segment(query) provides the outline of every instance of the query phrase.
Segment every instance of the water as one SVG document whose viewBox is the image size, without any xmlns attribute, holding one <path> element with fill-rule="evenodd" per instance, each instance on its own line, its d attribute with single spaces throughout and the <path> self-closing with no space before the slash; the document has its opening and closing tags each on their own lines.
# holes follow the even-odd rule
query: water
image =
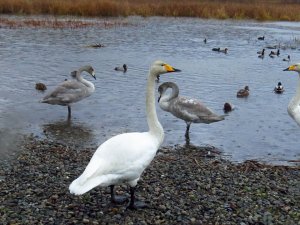
<svg viewBox="0 0 300 225">
<path fill-rule="evenodd" d="M 107 29 L 92 28 L 84 29 L 35 29 L 31 28 L 13 29 L 0 28 L 0 66 L 1 70 L 0 109 L 0 156 L 4 158 L 18 150 L 15 146 L 20 134 L 33 134 L 80 147 L 99 144 L 118 133 L 136 131 L 147 131 L 147 125 L 145 115 L 145 84 L 149 66 L 155 59 L 162 59 L 183 72 L 161 76 L 160 83 L 167 81 L 177 82 L 181 95 L 198 98 L 218 114 L 223 114 L 222 108 L 225 102 L 231 102 L 236 108 L 224 121 L 208 125 L 202 124 L 192 124 L 190 136 L 192 144 L 201 146 L 212 145 L 218 148 L 233 161 L 243 161 L 249 159 L 255 159 L 277 164 L 285 164 L 287 160 L 300 159 L 300 129 L 287 113 L 287 104 L 295 92 L 298 77 L 296 73 L 282 71 L 290 64 L 281 60 L 289 54 L 294 64 L 300 60 L 299 42 L 300 36 L 300 23 L 281 22 L 225 21 L 184 18 L 166 18 L 154 17 L 150 18 L 131 17 L 124 19 L 132 25 Z M 72 122 L 66 122 L 67 112 L 66 107 L 38 103 L 45 93 L 35 91 L 35 82 L 44 82 L 48 88 L 47 92 L 69 76 L 70 72 L 86 64 L 91 64 L 96 71 L 97 80 L 85 76 L 96 85 L 96 91 L 92 96 L 72 106 Z M 157 107 L 158 116 L 166 132 L 164 145 L 184 144 L 185 123 Z M 287 46 L 295 45 L 296 49 L 281 50 L 280 57 L 272 59 L 267 56 L 262 60 L 258 58 L 256 52 L 266 46 L 280 43 Z M 236 99 L 236 91 L 246 85 L 250 86 L 250 96 L 246 99 Z M 282 95 L 275 95 L 272 90 L 278 81 L 282 82 L 286 90 Z M 213 47 L 229 48 L 228 55 L 221 54 L 211 51 Z M 113 67 L 128 64 L 127 74 L 114 71 Z M 94 43 L 105 44 L 105 48 L 94 49 L 84 47 Z M 265 41 L 258 41 L 256 37 L 265 35 Z M 204 37 L 208 40 L 207 44 L 203 43 Z"/>
</svg>

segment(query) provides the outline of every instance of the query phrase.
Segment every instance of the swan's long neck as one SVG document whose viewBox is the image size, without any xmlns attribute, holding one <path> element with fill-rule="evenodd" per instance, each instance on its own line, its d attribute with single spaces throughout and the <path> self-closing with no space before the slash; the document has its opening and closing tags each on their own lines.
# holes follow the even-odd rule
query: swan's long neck
<svg viewBox="0 0 300 225">
<path fill-rule="evenodd" d="M 166 111 L 169 111 L 170 109 L 171 101 L 176 98 L 178 97 L 179 93 L 179 89 L 177 85 L 173 84 L 169 84 L 169 85 L 164 91 L 160 99 L 159 104 L 162 109 Z M 171 94 L 166 94 L 166 92 L 168 88 L 171 88 Z"/>
<path fill-rule="evenodd" d="M 150 73 L 148 77 L 147 85 L 146 100 L 146 106 L 147 120 L 149 128 L 149 133 L 155 136 L 157 139 L 159 143 L 159 145 L 163 142 L 164 136 L 164 131 L 162 126 L 158 120 L 156 111 L 155 102 L 155 76 L 152 75 L 150 70 Z"/>
<path fill-rule="evenodd" d="M 289 104 L 289 106 L 295 106 L 299 105 L 300 99 L 300 71 L 299 74 L 298 85 L 297 87 L 295 96 L 294 96 Z"/>
<path fill-rule="evenodd" d="M 177 85 L 173 84 L 171 84 L 171 87 L 172 91 L 170 97 L 169 95 L 169 100 L 173 99 L 178 97 L 179 93 L 179 89 Z"/>
<path fill-rule="evenodd" d="M 90 89 L 90 92 L 94 92 L 95 88 L 94 84 L 91 82 L 85 79 L 81 76 L 81 73 L 84 71 L 88 71 L 84 68 L 82 68 L 78 70 L 76 77 L 77 80 L 82 83 Z"/>
</svg>

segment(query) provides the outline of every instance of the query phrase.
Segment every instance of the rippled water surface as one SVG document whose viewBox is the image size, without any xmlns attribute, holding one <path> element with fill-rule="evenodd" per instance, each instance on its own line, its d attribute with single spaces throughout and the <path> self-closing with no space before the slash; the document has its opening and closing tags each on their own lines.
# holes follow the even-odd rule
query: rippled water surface
<svg viewBox="0 0 300 225">
<path fill-rule="evenodd" d="M 217 113 L 222 114 L 223 104 L 228 101 L 235 105 L 236 109 L 228 115 L 224 121 L 208 125 L 204 124 L 192 124 L 190 136 L 192 144 L 202 146 L 211 145 L 220 149 L 234 161 L 242 161 L 248 159 L 256 159 L 274 163 L 283 163 L 300 158 L 300 129 L 287 113 L 287 104 L 295 92 L 298 77 L 296 73 L 282 71 L 291 63 L 300 61 L 300 23 L 278 22 L 261 23 L 250 21 L 224 21 L 181 18 L 147 18 L 132 17 L 124 19 L 131 25 L 114 27 L 109 29 L 90 28 L 84 29 L 40 29 L 26 28 L 12 29 L 0 28 L 0 60 L 1 74 L 0 105 L 1 157 L 17 150 L 13 147 L 18 138 L 17 134 L 31 133 L 81 147 L 96 143 L 100 144 L 113 135 L 124 132 L 148 130 L 145 115 L 145 85 L 149 66 L 155 59 L 161 59 L 182 70 L 182 72 L 162 76 L 160 82 L 172 81 L 177 83 L 182 95 L 198 98 Z M 97 80 L 86 77 L 96 85 L 96 92 L 88 98 L 74 105 L 72 122 L 66 121 L 68 108 L 38 103 L 45 94 L 35 90 L 35 82 L 44 82 L 48 88 L 47 92 L 69 76 L 70 72 L 85 64 L 91 64 L 96 71 Z M 164 145 L 184 144 L 185 123 L 157 107 L 159 118 L 166 132 Z M 267 56 L 262 60 L 258 58 L 256 52 L 268 45 L 280 44 L 287 46 L 286 50 L 282 49 L 280 57 L 272 58 Z M 251 92 L 247 99 L 236 99 L 236 91 L 248 84 Z M 272 91 L 278 80 L 282 82 L 286 90 L 282 95 L 277 95 Z M 129 67 L 127 74 L 114 71 L 114 67 L 126 63 Z M 210 51 L 214 47 L 226 47 L 230 50 L 227 55 Z M 94 43 L 105 44 L 104 48 L 93 49 L 84 47 Z M 281 60 L 289 54 L 292 60 L 289 64 Z M 258 41 L 257 36 L 266 36 L 265 41 Z M 207 38 L 207 45 L 202 41 Z"/>
</svg>

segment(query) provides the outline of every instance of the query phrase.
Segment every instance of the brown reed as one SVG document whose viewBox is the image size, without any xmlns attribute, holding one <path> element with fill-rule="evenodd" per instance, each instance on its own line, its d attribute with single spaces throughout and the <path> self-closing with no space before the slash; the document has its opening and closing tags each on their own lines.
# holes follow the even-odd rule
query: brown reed
<svg viewBox="0 0 300 225">
<path fill-rule="evenodd" d="M 131 26 L 131 24 L 130 23 L 119 20 L 112 20 L 108 21 L 102 20 L 87 21 L 83 20 L 56 18 L 17 18 L 19 19 L 13 18 L 1 18 L 0 16 L 0 28 L 9 28 L 11 29 L 27 27 L 34 28 L 45 28 L 62 29 L 66 28 L 75 29 L 79 29 L 91 27 L 96 27 L 104 29 L 109 29 L 113 27 L 120 26 Z"/>
<path fill-rule="evenodd" d="M 144 16 L 164 16 L 187 17 L 212 18 L 223 19 L 244 19 L 269 20 L 300 21 L 300 0 L 254 0 L 250 1 L 242 0 L 215 0 L 211 1 L 205 0 L 187 0 L 183 1 L 175 0 L 87 0 L 0 0 L 0 14 L 16 14 L 35 15 L 39 14 L 58 15 L 86 16 L 91 17 L 111 17 L 137 15 Z"/>
</svg>

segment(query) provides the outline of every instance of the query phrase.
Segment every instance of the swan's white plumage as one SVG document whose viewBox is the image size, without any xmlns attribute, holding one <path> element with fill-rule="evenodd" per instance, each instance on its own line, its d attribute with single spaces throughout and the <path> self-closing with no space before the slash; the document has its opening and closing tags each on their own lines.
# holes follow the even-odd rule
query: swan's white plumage
<svg viewBox="0 0 300 225">
<path fill-rule="evenodd" d="M 147 132 L 141 133 L 126 133 L 115 136 L 105 142 L 99 146 L 89 163 L 82 175 L 73 182 L 70 186 L 70 192 L 78 195 L 83 194 L 88 191 L 97 186 L 108 186 L 113 184 L 117 184 L 125 182 L 136 183 L 144 169 L 148 166 L 155 155 L 159 145 L 154 136 Z M 125 146 L 124 143 L 128 143 Z"/>
<path fill-rule="evenodd" d="M 300 103 L 296 104 L 293 104 L 293 101 L 291 101 L 288 106 L 288 112 L 290 116 L 294 119 L 299 126 L 300 126 L 300 105 L 299 105 Z"/>
<path fill-rule="evenodd" d="M 288 105 L 288 106 L 287 110 L 289 115 L 294 119 L 296 123 L 300 126 L 300 80 L 299 78 L 298 81 L 298 85 L 295 96 L 292 98 Z M 294 71 L 298 72 L 300 78 L 300 63 L 299 63 L 292 65 L 285 69 L 284 71 Z"/>
<path fill-rule="evenodd" d="M 70 192 L 77 195 L 83 194 L 88 191 L 97 186 L 108 186 L 126 182 L 132 187 L 135 187 L 142 173 L 152 160 L 164 138 L 164 132 L 162 127 L 158 120 L 155 107 L 155 80 L 157 76 L 164 73 L 180 71 L 161 61 L 155 61 L 151 67 L 149 72 L 147 84 L 146 107 L 147 119 L 149 130 L 148 132 L 144 132 L 126 133 L 115 136 L 111 138 L 98 147 L 82 175 L 72 182 L 69 188 Z M 134 200 L 132 197 L 130 205 L 133 208 Z"/>
</svg>

